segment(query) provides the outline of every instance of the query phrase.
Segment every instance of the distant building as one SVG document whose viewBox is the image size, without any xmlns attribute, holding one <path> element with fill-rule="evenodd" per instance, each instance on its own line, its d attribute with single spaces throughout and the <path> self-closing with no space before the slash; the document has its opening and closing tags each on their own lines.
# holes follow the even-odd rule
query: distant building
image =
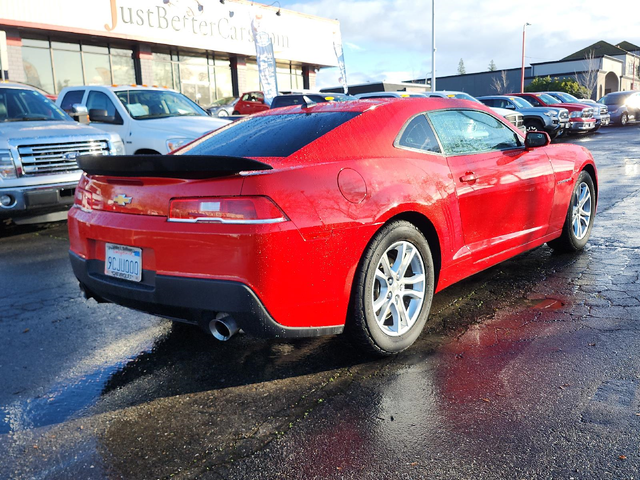
<svg viewBox="0 0 640 480">
<path fill-rule="evenodd" d="M 583 77 L 591 71 L 594 77 L 592 98 L 597 99 L 610 92 L 636 89 L 640 90 L 640 47 L 625 41 L 615 45 L 602 40 L 557 61 L 537 63 L 525 68 L 525 87 L 536 77 L 544 77 L 577 79 L 583 85 Z M 517 67 L 504 70 L 490 71 L 457 75 L 438 77 L 436 83 L 438 90 L 463 91 L 474 96 L 479 96 L 520 91 L 521 68 Z M 429 90 L 430 79 L 417 79 L 399 83 L 381 82 L 349 86 L 350 93 L 366 93 L 374 91 L 420 91 Z M 342 87 L 323 88 L 323 91 L 334 92 L 342 91 Z M 420 85 L 421 90 L 413 90 L 412 84 Z"/>
<path fill-rule="evenodd" d="M 615 45 L 602 40 L 557 61 L 537 63 L 525 68 L 525 87 L 536 77 L 568 78 L 577 79 L 582 84 L 584 78 L 589 72 L 593 72 L 593 91 L 592 98 L 597 99 L 610 92 L 640 89 L 639 71 L 640 67 L 640 47 L 625 41 Z M 513 68 L 507 70 L 438 77 L 436 83 L 438 90 L 450 90 L 463 91 L 474 96 L 478 96 L 519 91 L 521 79 L 521 68 Z M 504 85 L 506 79 L 507 88 L 502 92 L 497 91 Z M 423 83 L 425 79 L 415 79 L 415 83 Z"/>
<path fill-rule="evenodd" d="M 338 66 L 334 43 L 340 40 L 340 23 L 336 20 L 318 17 L 280 8 L 278 1 L 268 5 L 242 0 L 229 1 L 161 0 L 0 0 L 0 78 L 31 84 L 51 94 L 57 94 L 66 86 L 87 85 L 142 84 L 164 86 L 178 90 L 204 106 L 217 99 L 261 89 L 252 26 L 259 24 L 272 40 L 276 65 L 276 73 L 279 90 L 315 89 L 316 73 L 319 68 Z"/>
</svg>

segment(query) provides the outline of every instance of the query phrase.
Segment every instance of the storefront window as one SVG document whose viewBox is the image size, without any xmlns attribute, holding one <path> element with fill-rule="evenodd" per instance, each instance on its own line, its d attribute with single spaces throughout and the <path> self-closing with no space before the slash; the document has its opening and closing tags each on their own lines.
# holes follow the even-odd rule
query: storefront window
<svg viewBox="0 0 640 480">
<path fill-rule="evenodd" d="M 59 50 L 53 49 L 53 58 L 54 72 L 56 84 L 56 93 L 58 93 L 64 88 L 69 86 L 84 85 L 81 56 L 79 51 Z"/>
<path fill-rule="evenodd" d="M 231 97 L 233 94 L 233 86 L 230 62 L 228 57 L 216 57 L 214 61 L 211 73 L 211 77 L 216 81 L 212 83 L 212 100 L 227 97 Z"/>
<path fill-rule="evenodd" d="M 286 63 L 277 62 L 276 67 L 276 71 L 278 90 L 281 91 L 288 91 L 292 90 L 290 66 L 288 62 Z"/>
<path fill-rule="evenodd" d="M 48 49 L 30 47 L 22 45 L 22 53 L 24 69 L 27 84 L 40 88 L 51 94 L 55 93 L 52 67 L 50 50 Z"/>
<path fill-rule="evenodd" d="M 202 57 L 180 56 L 180 73 L 181 89 L 182 93 L 193 100 L 197 103 L 205 106 L 210 105 L 211 101 L 210 83 L 206 57 Z"/>
<path fill-rule="evenodd" d="M 111 83 L 111 73 L 110 60 L 108 55 L 89 53 L 84 52 L 83 56 L 86 80 L 85 85 L 102 85 Z"/>
<path fill-rule="evenodd" d="M 24 38 L 22 50 L 23 61 L 27 83 L 41 88 L 50 93 L 59 93 L 63 87 L 78 85 L 130 84 L 136 82 L 133 58 L 133 51 L 130 49 L 62 42 Z"/>
<path fill-rule="evenodd" d="M 257 91 L 261 90 L 257 65 L 256 62 L 246 61 L 245 88 L 245 92 L 252 91 Z M 240 94 L 245 93 L 243 92 L 239 92 Z"/>
</svg>

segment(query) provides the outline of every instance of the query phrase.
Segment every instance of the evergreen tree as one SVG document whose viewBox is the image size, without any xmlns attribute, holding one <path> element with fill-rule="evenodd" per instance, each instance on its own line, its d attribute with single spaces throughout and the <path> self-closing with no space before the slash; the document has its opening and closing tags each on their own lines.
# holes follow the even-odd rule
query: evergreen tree
<svg viewBox="0 0 640 480">
<path fill-rule="evenodd" d="M 459 75 L 462 75 L 466 74 L 466 71 L 462 57 L 459 62 L 458 69 L 457 71 Z"/>
<path fill-rule="evenodd" d="M 488 70 L 492 72 L 497 70 L 497 67 L 493 59 L 492 58 L 489 64 L 488 69 Z"/>
</svg>

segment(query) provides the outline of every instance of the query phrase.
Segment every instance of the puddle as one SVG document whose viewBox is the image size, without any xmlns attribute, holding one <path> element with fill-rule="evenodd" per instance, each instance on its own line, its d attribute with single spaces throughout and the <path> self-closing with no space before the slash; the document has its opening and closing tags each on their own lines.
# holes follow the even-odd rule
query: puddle
<svg viewBox="0 0 640 480">
<path fill-rule="evenodd" d="M 154 350 L 155 341 L 141 348 L 136 349 L 135 353 L 124 356 L 119 359 L 111 358 L 113 362 L 108 365 L 102 364 L 93 366 L 93 370 L 74 379 L 66 379 L 52 385 L 47 392 L 42 395 L 17 401 L 7 405 L 0 406 L 0 434 L 6 434 L 61 423 L 75 416 L 79 416 L 84 411 L 95 404 L 102 394 L 105 387 L 111 378 L 142 355 L 150 353 Z"/>
</svg>

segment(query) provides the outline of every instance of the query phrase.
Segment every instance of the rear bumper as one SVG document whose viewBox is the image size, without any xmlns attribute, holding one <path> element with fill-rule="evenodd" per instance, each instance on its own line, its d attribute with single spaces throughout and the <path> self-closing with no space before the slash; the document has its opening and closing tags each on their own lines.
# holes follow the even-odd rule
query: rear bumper
<svg viewBox="0 0 640 480">
<path fill-rule="evenodd" d="M 344 326 L 314 327 L 286 327 L 276 322 L 256 295 L 247 285 L 233 281 L 157 275 L 154 271 L 143 270 L 142 282 L 136 283 L 111 277 L 104 275 L 104 262 L 100 260 L 86 260 L 70 251 L 70 258 L 73 270 L 87 296 L 100 300 L 116 303 L 137 310 L 169 318 L 202 325 L 206 324 L 220 312 L 228 313 L 234 318 L 239 327 L 252 336 L 267 338 L 293 338 L 318 336 L 342 333 Z"/>
</svg>

